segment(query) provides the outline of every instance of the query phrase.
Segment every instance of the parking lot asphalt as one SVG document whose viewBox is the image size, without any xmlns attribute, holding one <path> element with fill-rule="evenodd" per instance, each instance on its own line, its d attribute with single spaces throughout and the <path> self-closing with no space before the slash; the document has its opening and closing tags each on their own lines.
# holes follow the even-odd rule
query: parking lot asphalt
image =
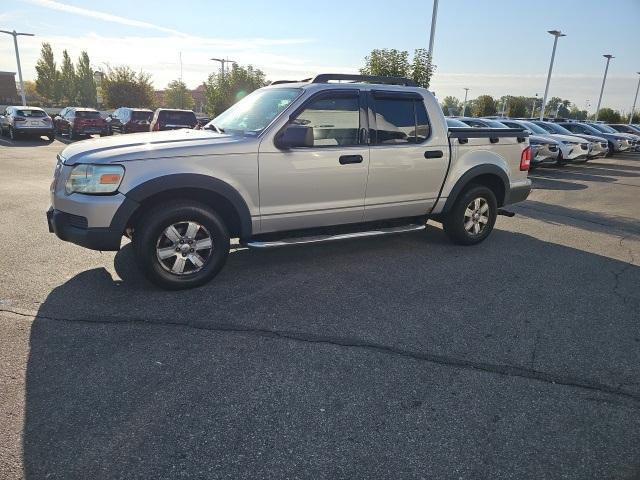
<svg viewBox="0 0 640 480">
<path fill-rule="evenodd" d="M 517 216 L 499 218 L 491 239 L 475 247 L 453 246 L 435 222 L 424 232 L 266 251 L 234 250 L 221 274 L 210 285 L 190 291 L 168 292 L 155 289 L 137 273 L 129 245 L 116 253 L 93 252 L 61 241 L 47 231 L 44 212 L 49 207 L 48 188 L 60 141 L 12 141 L 0 138 L 0 238 L 5 249 L 0 266 L 0 478 L 246 478 L 627 479 L 640 479 L 640 154 L 627 154 L 579 165 L 533 170 L 534 189 L 528 201 L 510 208 Z"/>
</svg>

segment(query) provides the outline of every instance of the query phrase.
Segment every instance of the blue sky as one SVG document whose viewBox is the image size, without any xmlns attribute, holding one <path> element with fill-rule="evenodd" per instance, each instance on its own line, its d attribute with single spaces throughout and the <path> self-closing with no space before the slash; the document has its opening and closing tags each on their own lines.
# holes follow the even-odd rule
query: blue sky
<svg viewBox="0 0 640 480">
<path fill-rule="evenodd" d="M 3 0 L 0 9 L 0 29 L 15 29 L 36 33 L 37 37 L 20 39 L 22 62 L 25 78 L 33 79 L 41 41 L 49 41 L 59 57 L 64 47 L 75 57 L 86 48 L 95 67 L 125 63 L 152 73 L 157 89 L 180 75 L 179 55 L 182 51 L 184 81 L 193 88 L 218 66 L 207 59 L 213 56 L 226 56 L 243 64 L 251 63 L 265 71 L 269 79 L 300 78 L 320 72 L 355 72 L 362 64 L 364 56 L 373 48 L 394 48 L 410 50 L 428 45 L 432 3 L 428 0 L 405 6 L 389 1 L 282 1 L 272 2 L 245 0 L 241 2 L 196 1 L 180 2 L 114 0 L 107 2 L 59 0 Z M 589 103 L 595 109 L 605 62 L 601 54 L 612 53 L 617 57 L 611 63 L 603 104 L 628 111 L 631 105 L 640 67 L 640 0 L 440 0 L 434 57 L 437 68 L 431 87 L 440 98 L 449 95 L 463 96 L 463 87 L 470 87 L 470 98 L 483 94 L 542 95 L 553 40 L 546 30 L 560 29 L 569 35 L 559 41 L 550 94 L 570 99 L 583 108 Z M 15 58 L 10 36 L 0 36 L 0 70 L 16 71 Z"/>
</svg>

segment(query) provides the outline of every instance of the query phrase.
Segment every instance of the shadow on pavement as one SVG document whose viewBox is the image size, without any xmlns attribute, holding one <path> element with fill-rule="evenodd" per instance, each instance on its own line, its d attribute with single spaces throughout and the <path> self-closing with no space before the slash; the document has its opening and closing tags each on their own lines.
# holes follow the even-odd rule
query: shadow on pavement
<svg viewBox="0 0 640 480">
<path fill-rule="evenodd" d="M 53 143 L 44 137 L 35 138 L 33 137 L 20 137 L 16 140 L 12 140 L 7 137 L 2 136 L 4 137 L 0 137 L 0 147 L 32 147 L 47 146 Z"/>
<path fill-rule="evenodd" d="M 528 176 L 532 180 L 534 189 L 543 190 L 559 190 L 566 191 L 583 190 L 587 188 L 587 185 L 543 177 L 537 175 L 538 170 Z"/>
<path fill-rule="evenodd" d="M 102 268 L 83 272 L 51 291 L 32 326 L 26 384 L 24 459 L 26 478 L 386 478 L 449 477 L 452 471 L 465 478 L 629 478 L 640 471 L 640 399 L 524 378 L 501 366 L 551 372 L 559 378 L 592 380 L 640 395 L 640 333 L 637 320 L 640 285 L 639 267 L 499 229 L 487 243 L 466 249 L 448 244 L 439 228 L 420 234 L 258 252 L 234 251 L 221 275 L 206 287 L 184 292 L 161 292 L 139 277 L 128 245 L 115 256 L 119 281 Z M 440 355 L 441 362 L 425 361 L 412 351 Z M 449 366 L 447 358 L 465 359 L 470 366 Z M 295 341 L 270 332 L 297 332 Z"/>
</svg>

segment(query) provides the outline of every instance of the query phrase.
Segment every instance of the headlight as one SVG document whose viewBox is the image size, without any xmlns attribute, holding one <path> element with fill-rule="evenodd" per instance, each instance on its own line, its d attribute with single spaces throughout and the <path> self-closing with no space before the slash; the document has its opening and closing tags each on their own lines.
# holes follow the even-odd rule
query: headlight
<svg viewBox="0 0 640 480">
<path fill-rule="evenodd" d="M 75 166 L 72 170 L 65 184 L 65 190 L 67 194 L 75 193 L 94 194 L 106 194 L 116 192 L 124 175 L 124 168 L 119 165 L 93 165 L 81 164 Z"/>
</svg>

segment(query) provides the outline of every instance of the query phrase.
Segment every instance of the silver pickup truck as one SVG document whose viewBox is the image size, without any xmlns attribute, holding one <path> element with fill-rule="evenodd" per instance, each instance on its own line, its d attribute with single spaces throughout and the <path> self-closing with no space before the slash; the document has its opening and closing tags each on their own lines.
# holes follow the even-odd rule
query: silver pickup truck
<svg viewBox="0 0 640 480">
<path fill-rule="evenodd" d="M 519 129 L 448 128 L 435 96 L 404 78 L 325 74 L 303 82 L 276 82 L 245 97 L 201 129 L 132 134 L 84 141 L 70 145 L 59 155 L 51 188 L 51 207 L 47 213 L 49 228 L 61 239 L 95 250 L 119 250 L 123 235 L 131 239 L 138 264 L 149 279 L 163 288 L 176 289 L 195 287 L 212 279 L 226 263 L 232 237 L 248 247 L 259 248 L 359 237 L 424 229 L 428 218 L 441 222 L 448 237 L 457 244 L 477 244 L 490 235 L 501 206 L 525 200 L 532 189 L 528 174 L 531 153 L 526 132 Z"/>
</svg>

